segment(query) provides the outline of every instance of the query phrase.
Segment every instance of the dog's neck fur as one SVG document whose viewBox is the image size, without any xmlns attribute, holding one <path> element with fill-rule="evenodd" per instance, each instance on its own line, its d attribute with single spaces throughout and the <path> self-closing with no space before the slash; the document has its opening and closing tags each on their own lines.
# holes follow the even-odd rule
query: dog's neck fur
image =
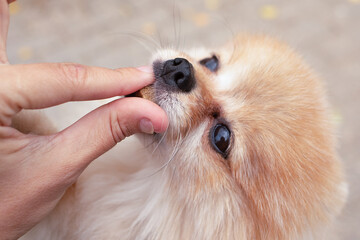
<svg viewBox="0 0 360 240">
<path fill-rule="evenodd" d="M 239 199 L 240 194 L 234 194 L 219 187 L 217 194 L 213 192 L 210 197 L 209 191 L 203 190 L 210 181 L 197 177 L 200 173 L 190 175 L 195 177 L 191 179 L 185 179 L 180 170 L 170 165 L 154 175 L 159 168 L 151 164 L 147 167 L 135 173 L 115 173 L 124 166 L 118 166 L 116 162 L 110 162 L 105 158 L 99 160 L 79 179 L 78 183 L 70 188 L 54 212 L 26 235 L 22 239 L 150 239 L 249 239 L 261 239 L 274 236 L 269 236 L 266 229 L 258 229 L 250 210 L 251 206 L 243 199 Z M 158 161 L 159 156 L 146 154 L 135 157 L 152 156 L 144 161 Z M 302 237 L 291 234 L 291 230 L 287 229 L 287 236 L 295 236 L 291 239 L 302 239 Z M 177 159 L 173 160 L 185 162 L 190 159 Z M 197 188 L 199 181 L 203 184 L 201 188 Z M 64 219 L 60 224 L 58 219 Z M 190 157 L 186 155 L 182 158 Z"/>
<path fill-rule="evenodd" d="M 156 164 L 151 164 L 144 169 L 129 175 L 118 170 L 123 168 L 105 157 L 96 161 L 84 174 L 75 185 L 69 189 L 57 207 L 49 217 L 45 219 L 21 239 L 142 239 L 247 239 L 246 234 L 247 230 L 240 210 L 235 212 L 231 209 L 240 209 L 231 206 L 240 204 L 239 199 L 234 199 L 235 195 L 228 192 L 219 190 L 218 194 L 209 196 L 207 191 L 191 188 L 197 179 L 186 179 L 174 168 L 170 165 L 154 175 L 159 168 Z M 146 154 L 138 154 L 134 157 L 149 157 L 144 161 L 159 161 L 159 156 Z M 125 144 L 124 149 L 130 146 Z M 138 146 L 132 148 L 143 148 Z M 177 161 L 182 159 L 173 159 Z"/>
</svg>

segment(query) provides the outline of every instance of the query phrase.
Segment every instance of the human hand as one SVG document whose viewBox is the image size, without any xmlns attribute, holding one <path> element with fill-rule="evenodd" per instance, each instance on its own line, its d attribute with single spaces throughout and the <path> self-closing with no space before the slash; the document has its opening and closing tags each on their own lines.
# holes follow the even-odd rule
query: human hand
<svg viewBox="0 0 360 240">
<path fill-rule="evenodd" d="M 124 138 L 138 132 L 144 132 L 148 133 L 165 131 L 168 121 L 165 112 L 157 105 L 149 101 L 138 98 L 124 98 L 116 100 L 93 111 L 68 128 L 58 133 L 46 136 L 28 135 L 22 133 L 11 127 L 12 117 L 22 109 L 40 109 L 71 101 L 93 100 L 129 94 L 149 84 L 154 80 L 150 68 L 129 68 L 113 70 L 102 68 L 63 63 L 53 64 L 49 63 L 21 65 L 10 65 L 7 60 L 6 53 L 6 38 L 8 23 L 8 6 L 6 0 L 0 0 L 0 231 L 1 239 L 16 239 L 29 230 L 53 209 L 68 187 L 73 184 L 89 163 L 107 151 Z"/>
</svg>

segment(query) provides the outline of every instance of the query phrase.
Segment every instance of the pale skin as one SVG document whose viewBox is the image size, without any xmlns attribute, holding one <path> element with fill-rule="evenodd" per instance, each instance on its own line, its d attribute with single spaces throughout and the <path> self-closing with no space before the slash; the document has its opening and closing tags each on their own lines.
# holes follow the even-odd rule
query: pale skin
<svg viewBox="0 0 360 240">
<path fill-rule="evenodd" d="M 150 67 L 110 69 L 65 63 L 48 63 L 21 65 L 15 65 L 9 64 L 6 53 L 6 43 L 9 21 L 8 4 L 15 0 L 0 0 L 0 231 L 1 239 L 16 239 L 24 234 L 51 212 L 69 186 L 73 184 L 88 165 L 99 156 L 106 152 L 126 137 L 138 132 L 149 133 L 166 131 L 168 120 L 165 112 L 157 105 L 147 100 L 136 98 L 122 98 L 105 105 L 91 112 L 72 125 L 60 132 L 50 135 L 42 136 L 30 134 L 24 134 L 11 127 L 12 119 L 21 109 L 40 109 L 71 101 L 79 101 L 100 99 L 129 94 L 153 82 L 153 74 Z"/>
</svg>

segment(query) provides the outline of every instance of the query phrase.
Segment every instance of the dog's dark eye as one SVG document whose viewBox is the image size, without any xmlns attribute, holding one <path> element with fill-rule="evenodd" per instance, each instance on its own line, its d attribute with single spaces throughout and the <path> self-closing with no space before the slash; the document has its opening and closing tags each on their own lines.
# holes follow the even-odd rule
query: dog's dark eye
<svg viewBox="0 0 360 240">
<path fill-rule="evenodd" d="M 210 71 L 215 72 L 218 70 L 219 64 L 218 58 L 214 55 L 210 58 L 206 58 L 200 61 L 200 64 L 204 66 L 210 70 Z"/>
<path fill-rule="evenodd" d="M 225 158 L 227 157 L 228 150 L 230 143 L 231 132 L 230 131 L 226 125 L 222 124 L 217 124 L 211 129 L 210 136 L 210 140 L 213 147 L 213 148 Z"/>
</svg>

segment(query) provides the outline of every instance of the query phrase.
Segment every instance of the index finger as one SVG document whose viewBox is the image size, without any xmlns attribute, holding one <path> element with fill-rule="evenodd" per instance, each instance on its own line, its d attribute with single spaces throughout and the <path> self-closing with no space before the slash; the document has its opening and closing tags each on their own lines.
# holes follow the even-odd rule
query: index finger
<svg viewBox="0 0 360 240">
<path fill-rule="evenodd" d="M 1 80 L 0 95 L 8 104 L 11 108 L 17 107 L 16 111 L 23 109 L 36 109 L 48 107 L 71 101 L 94 100 L 129 94 L 147 85 L 151 84 L 154 80 L 153 74 L 150 67 L 136 68 L 123 68 L 115 70 L 97 67 L 91 67 L 78 64 L 68 63 L 44 63 L 40 64 L 10 65 L 0 65 L 0 72 Z"/>
<path fill-rule="evenodd" d="M 7 63 L 8 63 L 8 61 L 6 53 L 6 42 L 8 30 L 9 22 L 9 13 L 8 2 L 5 0 L 0 0 L 0 64 Z"/>
</svg>

